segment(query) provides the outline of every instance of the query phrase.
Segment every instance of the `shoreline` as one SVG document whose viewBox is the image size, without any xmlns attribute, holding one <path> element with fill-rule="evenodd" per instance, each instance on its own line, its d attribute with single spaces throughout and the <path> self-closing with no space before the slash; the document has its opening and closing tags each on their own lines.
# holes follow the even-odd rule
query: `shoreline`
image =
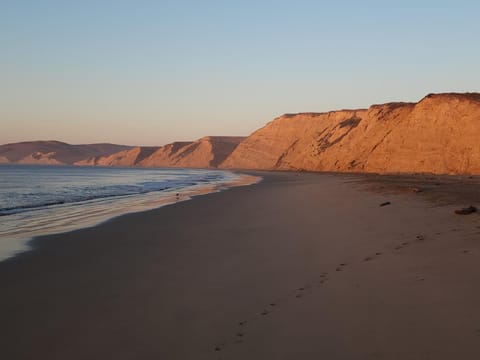
<svg viewBox="0 0 480 360">
<path fill-rule="evenodd" d="M 372 181 L 361 176 L 306 173 L 268 173 L 247 171 L 264 179 L 255 186 L 240 187 L 145 212 L 122 215 L 91 228 L 33 239 L 33 250 L 0 263 L 0 282 L 5 290 L 0 299 L 0 343 L 7 358 L 17 359 L 86 358 L 148 359 L 155 358 L 178 359 L 352 359 L 449 359 L 456 357 L 475 360 L 479 355 L 480 314 L 476 310 L 480 295 L 476 288 L 480 275 L 477 265 L 480 259 L 480 220 L 478 215 L 458 216 L 452 212 L 465 201 L 440 206 L 423 198 L 430 192 L 392 192 L 386 180 L 382 180 L 388 191 L 371 190 Z M 389 206 L 379 207 L 385 201 L 392 202 Z"/>
<path fill-rule="evenodd" d="M 82 219 L 76 219 L 72 222 L 71 218 L 74 214 L 68 214 L 66 223 L 56 220 L 57 224 L 46 228 L 34 229 L 26 229 L 22 232 L 18 232 L 18 224 L 13 229 L 14 233 L 6 233 L 1 236 L 0 249 L 0 262 L 31 250 L 30 244 L 35 238 L 45 236 L 64 234 L 69 232 L 98 226 L 116 217 L 139 212 L 143 212 L 174 204 L 181 201 L 187 201 L 197 196 L 228 190 L 230 188 L 240 186 L 248 186 L 260 181 L 262 179 L 235 171 L 223 170 L 217 170 L 235 174 L 237 178 L 232 180 L 226 181 L 216 184 L 205 184 L 199 188 L 186 187 L 177 193 L 170 191 L 170 196 L 161 192 L 152 192 L 148 194 L 140 194 L 123 196 L 119 196 L 113 200 L 117 202 L 112 204 L 117 206 L 114 211 L 105 212 L 105 210 L 101 213 L 95 208 L 97 205 L 91 203 L 92 209 L 87 212 L 88 216 L 82 214 Z M 92 200 L 75 203 L 69 203 L 66 205 L 69 212 L 74 210 L 73 206 L 89 206 Z M 146 199 L 140 199 L 146 195 L 150 197 L 155 196 L 158 198 Z M 127 208 L 119 206 L 124 201 Z M 48 206 L 42 210 L 48 210 Z M 10 216 L 15 216 L 18 214 L 13 214 Z"/>
</svg>

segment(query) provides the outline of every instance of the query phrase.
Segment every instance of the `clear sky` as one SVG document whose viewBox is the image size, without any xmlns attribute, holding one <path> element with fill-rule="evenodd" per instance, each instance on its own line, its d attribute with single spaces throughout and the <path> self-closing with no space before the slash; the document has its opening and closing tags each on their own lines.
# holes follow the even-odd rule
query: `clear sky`
<svg viewBox="0 0 480 360">
<path fill-rule="evenodd" d="M 332 110 L 340 108 L 356 108 L 389 101 L 417 101 L 429 92 L 480 91 L 480 1 L 446 1 L 398 0 L 394 1 L 232 0 L 217 1 L 69 0 L 0 0 L 0 143 L 42 139 L 55 139 L 73 143 L 109 142 L 142 145 L 160 145 L 176 140 L 191 140 L 206 135 L 247 135 L 282 113 Z"/>
</svg>

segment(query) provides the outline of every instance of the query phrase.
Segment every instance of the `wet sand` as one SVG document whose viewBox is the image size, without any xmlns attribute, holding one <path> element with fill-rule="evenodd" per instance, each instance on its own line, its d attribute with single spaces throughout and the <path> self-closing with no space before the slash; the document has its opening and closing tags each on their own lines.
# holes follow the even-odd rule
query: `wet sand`
<svg viewBox="0 0 480 360">
<path fill-rule="evenodd" d="M 148 212 L 125 215 L 92 228 L 35 239 L 34 250 L 0 263 L 0 351 L 4 359 L 421 359 L 480 359 L 480 215 L 459 216 L 452 212 L 459 207 L 473 205 L 476 198 L 461 182 L 447 178 L 433 181 L 449 186 L 449 196 L 441 197 L 435 189 L 444 185 L 427 186 L 430 180 L 422 179 L 383 177 L 374 179 L 363 176 L 299 173 L 263 173 L 264 180 L 259 184 L 211 194 Z M 412 180 L 426 191 L 404 191 Z"/>
</svg>

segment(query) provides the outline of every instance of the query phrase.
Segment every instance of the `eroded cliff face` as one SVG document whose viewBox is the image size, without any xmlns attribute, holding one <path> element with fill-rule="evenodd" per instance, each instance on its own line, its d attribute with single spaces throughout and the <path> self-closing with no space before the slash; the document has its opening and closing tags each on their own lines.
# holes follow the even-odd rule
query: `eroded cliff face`
<svg viewBox="0 0 480 360">
<path fill-rule="evenodd" d="M 457 94 L 430 94 L 417 103 L 391 103 L 380 105 L 373 105 L 367 109 L 334 111 L 326 113 L 312 113 L 286 114 L 274 120 L 248 137 L 206 137 L 190 142 L 177 142 L 159 147 L 132 147 L 110 144 L 72 145 L 54 141 L 25 142 L 0 146 L 0 163 L 74 164 L 81 165 L 161 167 L 220 168 L 357 172 L 398 173 L 480 174 L 480 94 L 475 93 Z"/>
<path fill-rule="evenodd" d="M 244 140 L 219 167 L 226 168 L 355 172 L 372 172 L 385 173 L 414 172 L 446 174 L 480 174 L 480 94 L 433 94 L 427 96 L 418 103 L 392 103 L 372 106 L 368 109 L 339 111 L 324 113 L 287 114 L 276 119 Z"/>
<path fill-rule="evenodd" d="M 159 147 L 137 147 L 107 156 L 94 157 L 74 163 L 78 165 L 107 166 L 128 166 L 151 167 L 176 167 L 199 168 L 213 168 L 225 160 L 244 138 L 242 137 L 205 137 L 193 142 L 177 142 Z"/>
<path fill-rule="evenodd" d="M 243 139 L 243 137 L 212 136 L 205 137 L 193 142 L 178 142 L 163 146 L 139 163 L 140 166 L 151 167 L 181 167 L 204 168 L 212 168 L 216 167 L 227 158 Z"/>
<path fill-rule="evenodd" d="M 101 156 L 88 158 L 88 159 L 76 162 L 75 165 L 83 166 L 87 165 L 92 166 L 116 166 L 123 167 L 136 166 L 141 161 L 158 149 L 158 147 L 134 147 L 134 148 L 118 152 L 108 156 Z"/>
</svg>

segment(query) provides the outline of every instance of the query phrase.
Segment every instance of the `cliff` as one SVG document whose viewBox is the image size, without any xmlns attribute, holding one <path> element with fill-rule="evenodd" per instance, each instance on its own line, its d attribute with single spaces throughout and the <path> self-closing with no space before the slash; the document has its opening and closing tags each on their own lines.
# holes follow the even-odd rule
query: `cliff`
<svg viewBox="0 0 480 360">
<path fill-rule="evenodd" d="M 75 163 L 77 165 L 121 166 L 160 167 L 180 167 L 203 168 L 212 168 L 216 167 L 227 158 L 235 148 L 245 138 L 239 137 L 205 137 L 193 142 L 177 142 L 159 147 L 137 147 L 119 152 L 108 156 L 95 157 Z"/>
<path fill-rule="evenodd" d="M 417 103 L 390 103 L 382 105 L 374 105 L 367 109 L 337 111 L 326 113 L 311 113 L 289 114 L 281 116 L 255 132 L 242 142 L 219 167 L 226 168 L 285 170 L 331 171 L 346 172 L 411 173 L 415 172 L 445 174 L 480 174 L 480 143 L 478 139 L 480 132 L 480 94 L 471 93 L 461 94 L 430 94 Z"/>
<path fill-rule="evenodd" d="M 90 157 L 90 158 L 76 162 L 75 165 L 82 166 L 88 165 L 89 166 L 121 166 L 125 167 L 132 166 L 136 166 L 141 161 L 158 149 L 158 147 L 135 147 L 130 149 L 129 149 L 118 152 L 111 155 L 105 156 Z"/>
<path fill-rule="evenodd" d="M 241 137 L 215 136 L 205 137 L 193 142 L 175 143 L 161 147 L 155 152 L 141 162 L 139 165 L 149 167 L 183 167 L 206 168 L 214 168 L 224 161 L 240 143 L 245 138 Z"/>
<path fill-rule="evenodd" d="M 0 163 L 18 163 L 39 164 L 70 165 L 82 160 L 92 157 L 104 155 L 109 155 L 130 148 L 129 146 L 110 144 L 97 144 L 73 145 L 57 141 L 32 141 L 30 142 L 23 142 L 0 145 Z"/>
<path fill-rule="evenodd" d="M 81 165 L 161 167 L 221 168 L 352 172 L 463 174 L 480 174 L 480 93 L 446 93 L 428 95 L 417 103 L 391 103 L 371 106 L 367 109 L 333 111 L 326 113 L 310 113 L 286 114 L 275 119 L 246 138 L 239 137 L 209 136 L 190 142 L 178 142 L 158 147 L 132 147 L 108 144 L 71 145 L 55 141 L 27 142 L 0 146 L 0 163 L 74 164 Z"/>
</svg>

